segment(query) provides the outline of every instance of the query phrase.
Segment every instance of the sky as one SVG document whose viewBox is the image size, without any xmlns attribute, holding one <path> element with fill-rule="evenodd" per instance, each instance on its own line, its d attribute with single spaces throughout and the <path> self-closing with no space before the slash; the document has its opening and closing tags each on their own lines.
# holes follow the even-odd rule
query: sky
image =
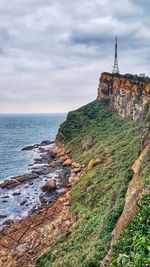
<svg viewBox="0 0 150 267">
<path fill-rule="evenodd" d="M 67 112 L 75 109 L 95 99 L 97 94 L 97 87 L 100 74 L 105 71 L 112 72 L 112 68 L 114 59 L 114 39 L 117 34 L 118 37 L 118 57 L 120 73 L 145 73 L 150 76 L 150 21 L 149 16 L 150 4 L 150 0 L 74 0 L 76 1 L 67 0 L 0 0 L 0 113 L 36 113 Z"/>
</svg>

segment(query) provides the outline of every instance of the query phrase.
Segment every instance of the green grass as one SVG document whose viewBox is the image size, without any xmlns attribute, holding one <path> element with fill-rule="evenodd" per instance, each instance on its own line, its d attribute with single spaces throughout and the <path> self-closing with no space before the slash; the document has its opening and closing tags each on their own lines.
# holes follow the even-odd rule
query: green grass
<svg viewBox="0 0 150 267">
<path fill-rule="evenodd" d="M 65 146 L 66 151 L 72 155 L 74 161 L 79 161 L 87 165 L 90 160 L 94 157 L 99 157 L 103 158 L 103 162 L 97 165 L 85 173 L 78 182 L 72 189 L 70 193 L 70 212 L 78 216 L 78 221 L 72 230 L 59 239 L 50 249 L 48 253 L 44 254 L 36 263 L 36 267 L 98 267 L 100 261 L 106 254 L 110 245 L 111 233 L 122 211 L 124 204 L 124 198 L 128 184 L 132 176 L 131 166 L 139 154 L 140 148 L 140 134 L 135 128 L 131 121 L 122 118 L 114 111 L 108 107 L 104 107 L 99 101 L 95 101 L 75 111 L 70 112 L 66 121 L 61 126 L 57 138 L 57 140 L 62 142 Z M 94 139 L 93 146 L 88 149 L 83 148 L 83 142 L 89 138 Z"/>
<path fill-rule="evenodd" d="M 148 195 L 142 198 L 139 204 L 138 210 L 135 216 L 129 224 L 126 229 L 122 234 L 119 240 L 115 246 L 113 248 L 113 253 L 108 265 L 108 267 L 149 267 L 150 265 L 150 196 Z"/>
<path fill-rule="evenodd" d="M 149 187 L 150 183 L 150 148 L 147 155 L 147 156 L 143 165 L 143 167 L 140 174 L 140 179 L 141 187 Z"/>
</svg>

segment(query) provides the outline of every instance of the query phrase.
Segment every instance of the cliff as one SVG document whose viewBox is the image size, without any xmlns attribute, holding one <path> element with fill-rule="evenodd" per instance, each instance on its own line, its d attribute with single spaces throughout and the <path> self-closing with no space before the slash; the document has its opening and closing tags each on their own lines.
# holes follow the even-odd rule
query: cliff
<svg viewBox="0 0 150 267">
<path fill-rule="evenodd" d="M 98 90 L 98 94 L 97 99 L 109 104 L 113 106 L 120 116 L 125 117 L 129 117 L 134 121 L 136 125 L 140 127 L 143 125 L 143 121 L 147 115 L 150 110 L 150 78 L 141 78 L 136 75 L 132 75 L 126 74 L 127 75 L 113 74 L 108 73 L 104 72 L 101 76 L 99 80 Z"/>
<path fill-rule="evenodd" d="M 83 172 L 79 171 L 79 168 L 72 172 L 69 179 L 70 183 L 70 190 L 68 194 L 69 208 L 70 214 L 76 216 L 77 220 L 73 227 L 63 236 L 51 246 L 50 250 L 39 259 L 36 265 L 38 267 L 64 267 L 97 267 L 101 266 L 126 267 L 128 266 L 141 267 L 149 266 L 148 252 L 149 246 L 149 239 L 148 235 L 150 210 L 149 209 L 149 183 L 150 153 L 149 149 L 150 143 L 149 131 L 150 115 L 150 85 L 149 81 L 132 75 L 114 75 L 107 73 L 102 73 L 99 83 L 97 100 L 90 103 L 75 111 L 69 112 L 66 121 L 61 125 L 57 135 L 56 143 L 60 149 L 60 153 L 65 153 L 72 163 L 76 162 L 77 166 L 82 166 Z"/>
</svg>

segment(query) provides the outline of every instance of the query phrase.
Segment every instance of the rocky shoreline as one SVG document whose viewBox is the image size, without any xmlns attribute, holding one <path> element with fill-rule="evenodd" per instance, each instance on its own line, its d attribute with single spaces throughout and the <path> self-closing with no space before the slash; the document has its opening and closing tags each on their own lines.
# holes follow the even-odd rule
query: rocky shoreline
<svg viewBox="0 0 150 267">
<path fill-rule="evenodd" d="M 5 224 L 0 235 L 0 266 L 6 267 L 33 267 L 38 257 L 49 248 L 50 245 L 64 233 L 70 229 L 77 219 L 76 216 L 69 213 L 69 191 L 73 184 L 77 182 L 85 171 L 84 166 L 78 162 L 73 162 L 70 156 L 65 154 L 63 147 L 60 148 L 55 145 L 51 145 L 53 146 L 42 148 L 42 153 L 40 159 L 40 163 L 44 161 L 46 168 L 40 167 L 32 167 L 33 173 L 40 175 L 45 170 L 59 173 L 59 178 L 51 178 L 46 181 L 42 187 L 43 197 L 49 199 L 49 201 L 42 203 L 27 216 L 19 220 L 13 221 L 9 224 Z M 21 180 L 21 185 L 15 184 L 13 189 L 16 189 L 21 186 L 37 180 L 39 178 L 33 177 L 35 178 L 28 178 L 24 180 Z M 12 190 L 12 188 L 6 189 L 3 184 L 3 190 Z"/>
<path fill-rule="evenodd" d="M 39 157 L 35 158 L 34 162 L 31 167 L 31 172 L 23 175 L 12 177 L 3 181 L 0 185 L 0 202 L 1 206 L 0 217 L 0 229 L 2 230 L 13 224 L 17 220 L 40 209 L 53 204 L 59 196 L 63 194 L 68 184 L 68 180 L 70 175 L 70 164 L 64 164 L 63 160 L 57 155 L 56 150 L 55 144 L 52 142 L 44 141 L 38 145 L 28 146 L 22 150 L 35 150 L 39 152 Z M 64 157 L 67 161 L 68 156 Z M 14 212 L 14 216 L 10 215 Z"/>
<path fill-rule="evenodd" d="M 53 151 L 53 147 L 49 147 L 49 145 L 54 144 L 54 142 L 44 141 L 40 143 L 42 144 L 37 144 L 25 147 L 21 149 L 23 151 L 28 150 L 26 151 L 33 150 L 33 151 L 38 149 L 40 154 L 40 157 L 34 159 L 34 163 L 29 166 L 33 166 L 39 164 L 39 165 L 43 164 L 43 166 L 39 167 L 32 167 L 31 169 L 31 173 L 29 173 L 17 176 L 12 177 L 9 179 L 4 180 L 4 182 L 0 183 L 0 188 L 4 188 L 11 189 L 23 183 L 26 183 L 40 176 L 41 175 L 47 175 L 51 170 L 54 166 L 55 165 L 51 162 L 55 159 L 55 155 Z"/>
</svg>

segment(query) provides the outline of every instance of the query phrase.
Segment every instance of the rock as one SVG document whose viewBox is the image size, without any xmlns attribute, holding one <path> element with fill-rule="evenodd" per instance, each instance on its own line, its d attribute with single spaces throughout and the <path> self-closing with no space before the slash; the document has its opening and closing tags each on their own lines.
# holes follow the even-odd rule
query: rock
<svg viewBox="0 0 150 267">
<path fill-rule="evenodd" d="M 64 150 L 63 148 L 59 148 L 57 151 L 58 155 L 59 154 L 65 151 Z"/>
<path fill-rule="evenodd" d="M 11 195 L 14 196 L 20 195 L 20 192 L 15 192 Z"/>
<path fill-rule="evenodd" d="M 56 181 L 54 180 L 50 180 L 47 182 L 46 183 L 42 188 L 43 191 L 50 191 L 54 189 L 56 189 Z"/>
<path fill-rule="evenodd" d="M 72 172 L 71 171 L 71 176 L 74 177 L 77 175 L 76 173 Z"/>
<path fill-rule="evenodd" d="M 7 220 L 2 224 L 4 225 L 11 226 L 13 224 L 13 220 L 9 219 Z"/>
<path fill-rule="evenodd" d="M 1 248 L 0 252 L 0 256 L 3 257 L 7 256 L 9 254 L 9 250 L 5 248 Z"/>
<path fill-rule="evenodd" d="M 20 183 L 22 183 L 29 179 L 29 174 L 26 174 L 12 178 L 14 179 Z"/>
<path fill-rule="evenodd" d="M 70 176 L 68 182 L 69 180 L 69 184 L 72 184 L 74 181 L 75 176 L 74 178 L 74 176 Z"/>
<path fill-rule="evenodd" d="M 82 146 L 84 149 L 88 149 L 92 148 L 95 144 L 96 142 L 93 137 L 88 137 L 90 138 L 86 138 L 84 141 L 83 139 Z"/>
<path fill-rule="evenodd" d="M 45 163 L 45 160 L 42 158 L 36 158 L 38 159 L 34 159 L 34 164 L 40 164 Z"/>
<path fill-rule="evenodd" d="M 78 163 L 74 162 L 72 163 L 72 167 L 81 168 L 82 168 L 82 167 L 81 163 L 77 162 Z"/>
<path fill-rule="evenodd" d="M 0 184 L 0 187 L 3 188 L 11 189 L 21 184 L 22 183 L 26 182 L 31 179 L 34 179 L 38 177 L 38 173 L 30 173 L 32 174 L 28 173 L 30 174 L 26 174 L 19 176 L 11 177 L 13 178 L 9 179 L 5 180 L 4 182 Z"/>
<path fill-rule="evenodd" d="M 71 184 L 75 183 L 79 181 L 79 176 L 76 175 L 74 176 L 69 177 L 69 183 Z"/>
<path fill-rule="evenodd" d="M 40 145 L 43 146 L 49 145 L 54 143 L 54 141 L 45 140 L 43 141 L 42 141 Z"/>
<path fill-rule="evenodd" d="M 81 167 L 77 167 L 79 168 L 73 168 L 71 172 L 76 174 L 80 172 L 81 172 Z"/>
<path fill-rule="evenodd" d="M 45 148 L 41 147 L 39 149 L 40 153 L 45 153 L 47 150 Z"/>
<path fill-rule="evenodd" d="M 40 198 L 40 202 L 43 204 L 47 204 L 47 200 L 44 198 Z"/>
<path fill-rule="evenodd" d="M 21 149 L 23 151 L 27 150 L 31 150 L 39 147 L 39 144 L 37 144 L 33 145 L 27 146 Z"/>
<path fill-rule="evenodd" d="M 59 158 L 59 162 L 62 163 L 67 159 L 63 156 Z"/>
<path fill-rule="evenodd" d="M 33 182 L 30 182 L 27 184 L 32 185 L 33 185 Z"/>
<path fill-rule="evenodd" d="M 6 215 L 1 215 L 0 213 L 0 219 L 4 219 L 8 216 Z"/>
<path fill-rule="evenodd" d="M 59 155 L 60 157 L 65 156 L 65 152 L 63 150 Z"/>
<path fill-rule="evenodd" d="M 28 247 L 28 243 L 22 243 L 24 244 L 19 244 L 16 248 L 17 252 L 18 250 L 19 256 L 21 256 L 26 252 Z"/>
<path fill-rule="evenodd" d="M 104 161 L 104 158 L 100 157 L 93 159 L 91 159 L 88 165 L 88 169 L 89 169 L 95 166 L 96 164 L 101 163 Z"/>
<path fill-rule="evenodd" d="M 127 74 L 123 75 L 115 75 L 107 73 L 102 73 L 99 82 L 97 99 L 104 103 L 105 104 L 111 103 L 111 106 L 117 111 L 120 116 L 130 118 L 134 121 L 137 127 L 141 127 L 143 123 L 143 113 L 144 109 L 146 111 L 145 115 L 149 112 L 149 108 L 146 107 L 149 105 L 150 97 L 150 84 L 149 80 L 139 78 L 137 75 L 131 75 Z"/>
<path fill-rule="evenodd" d="M 61 155 L 60 160 L 63 162 L 68 159 L 70 158 L 66 155 L 64 156 L 62 156 Z"/>
<path fill-rule="evenodd" d="M 39 176 L 35 173 L 30 173 L 29 175 L 29 179 L 34 179 L 38 177 Z"/>
<path fill-rule="evenodd" d="M 98 163 L 97 159 L 91 159 L 88 165 L 88 169 L 89 169 L 93 167 Z"/>
<path fill-rule="evenodd" d="M 9 189 L 14 188 L 17 184 L 18 186 L 18 182 L 12 179 L 10 180 L 6 179 L 8 180 L 6 180 L 2 183 L 0 185 L 1 188 L 5 188 Z"/>
<path fill-rule="evenodd" d="M 72 160 L 71 159 L 67 159 L 63 164 L 65 166 L 71 166 L 72 164 Z"/>
<path fill-rule="evenodd" d="M 0 260 L 0 266 L 4 266 L 3 263 L 4 265 L 5 261 L 7 261 L 7 257 L 1 257 Z M 10 266 L 9 265 L 9 267 L 10 267 Z"/>
<path fill-rule="evenodd" d="M 49 152 L 49 157 L 51 160 L 55 160 L 56 156 L 53 152 L 49 151 L 48 154 Z"/>
<path fill-rule="evenodd" d="M 42 169 L 32 169 L 32 174 L 41 175 L 46 175 L 50 172 L 49 169 L 45 169 L 41 168 Z"/>
<path fill-rule="evenodd" d="M 22 151 L 36 149 L 34 148 L 39 148 L 41 146 L 46 146 L 54 143 L 54 141 L 51 141 L 45 140 L 43 141 L 39 144 L 30 145 L 25 147 L 21 149 Z"/>
<path fill-rule="evenodd" d="M 54 162 L 50 162 L 49 165 L 50 168 L 54 168 L 55 166 Z"/>
<path fill-rule="evenodd" d="M 19 204 L 22 206 L 25 204 L 26 204 L 27 200 L 25 200 Z"/>
</svg>

